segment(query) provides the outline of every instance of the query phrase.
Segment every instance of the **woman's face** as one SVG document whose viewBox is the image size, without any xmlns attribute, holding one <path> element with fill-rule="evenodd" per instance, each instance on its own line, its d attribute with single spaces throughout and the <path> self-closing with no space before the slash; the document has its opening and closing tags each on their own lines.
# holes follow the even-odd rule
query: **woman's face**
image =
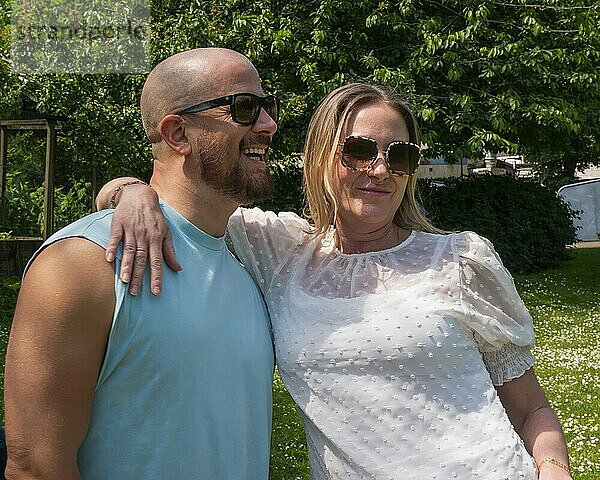
<svg viewBox="0 0 600 480">
<path fill-rule="evenodd" d="M 342 166 L 339 148 L 333 166 L 332 185 L 336 203 L 336 226 L 359 233 L 371 233 L 392 222 L 395 213 L 403 198 L 409 177 L 390 175 L 384 159 L 385 152 L 391 142 L 400 141 L 409 141 L 409 133 L 402 115 L 394 109 L 384 103 L 376 103 L 351 112 L 346 121 L 342 136 L 339 140 L 341 144 L 348 135 L 366 137 L 377 141 L 378 155 L 376 162 L 366 171 L 354 171 Z"/>
</svg>

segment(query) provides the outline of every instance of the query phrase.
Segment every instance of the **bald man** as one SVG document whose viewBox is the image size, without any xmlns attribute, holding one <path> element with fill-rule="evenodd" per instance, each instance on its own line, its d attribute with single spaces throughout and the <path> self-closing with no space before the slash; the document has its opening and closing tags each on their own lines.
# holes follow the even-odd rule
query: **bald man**
<svg viewBox="0 0 600 480">
<path fill-rule="evenodd" d="M 141 96 L 142 120 L 155 157 L 151 184 L 159 196 L 184 271 L 163 271 L 162 295 L 153 296 L 147 284 L 136 296 L 127 295 L 127 285 L 116 275 L 123 255 L 118 251 L 114 265 L 105 261 L 112 210 L 99 211 L 66 227 L 47 240 L 28 265 L 19 296 L 6 358 L 5 397 L 8 456 L 7 479 L 97 480 L 255 480 L 268 478 L 273 354 L 268 318 L 261 296 L 247 272 L 227 250 L 223 237 L 229 217 L 238 206 L 267 196 L 272 188 L 265 162 L 278 117 L 277 100 L 264 95 L 258 73 L 248 59 L 238 53 L 223 49 L 194 49 L 167 58 L 149 74 Z"/>
</svg>

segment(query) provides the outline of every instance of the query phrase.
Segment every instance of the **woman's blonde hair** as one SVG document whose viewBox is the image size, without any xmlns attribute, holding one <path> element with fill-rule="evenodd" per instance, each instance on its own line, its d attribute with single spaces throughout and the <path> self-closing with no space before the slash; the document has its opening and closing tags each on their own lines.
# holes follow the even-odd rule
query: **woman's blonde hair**
<svg viewBox="0 0 600 480">
<path fill-rule="evenodd" d="M 309 125 L 304 151 L 304 186 L 308 203 L 309 212 L 317 234 L 325 231 L 335 223 L 335 203 L 333 191 L 332 177 L 339 148 L 339 143 L 346 119 L 351 112 L 371 104 L 384 103 L 398 111 L 406 122 L 410 142 L 420 145 L 419 131 L 417 122 L 409 107 L 394 91 L 387 87 L 358 83 L 353 83 L 338 88 L 325 97 L 314 112 Z M 425 216 L 415 197 L 417 186 L 417 174 L 409 177 L 405 193 L 400 205 L 394 216 L 394 223 L 404 228 L 437 233 L 441 233 Z"/>
</svg>

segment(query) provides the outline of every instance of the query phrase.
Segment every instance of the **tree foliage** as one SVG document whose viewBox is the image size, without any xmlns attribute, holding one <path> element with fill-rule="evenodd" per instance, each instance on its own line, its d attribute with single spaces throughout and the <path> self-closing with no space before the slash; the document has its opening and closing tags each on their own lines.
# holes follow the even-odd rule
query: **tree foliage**
<svg viewBox="0 0 600 480">
<path fill-rule="evenodd" d="M 393 85 L 408 98 L 421 119 L 425 141 L 433 154 L 442 154 L 449 158 L 479 156 L 485 150 L 509 149 L 516 153 L 525 153 L 543 172 L 573 177 L 576 168 L 599 162 L 598 127 L 595 116 L 600 106 L 600 20 L 598 2 L 574 0 L 511 1 L 360 1 L 321 0 L 317 1 L 230 0 L 225 2 L 199 2 L 188 6 L 157 9 L 156 22 L 158 39 L 153 44 L 154 61 L 193 45 L 225 45 L 244 52 L 257 64 L 267 86 L 280 92 L 286 106 L 279 152 L 301 151 L 302 135 L 311 112 L 322 97 L 332 89 L 349 81 L 359 80 Z"/>
<path fill-rule="evenodd" d="M 366 0 L 355 2 L 344 0 L 163 0 L 152 4 L 152 37 L 148 48 L 151 66 L 173 53 L 197 46 L 226 46 L 246 54 L 260 70 L 266 90 L 280 95 L 284 109 L 274 147 L 274 161 L 281 166 L 289 165 L 292 153 L 301 151 L 308 120 L 319 100 L 336 86 L 358 80 L 395 86 L 412 104 L 421 122 L 424 140 L 432 154 L 441 154 L 449 158 L 480 156 L 484 150 L 510 150 L 528 155 L 546 181 L 555 176 L 572 178 L 576 169 L 600 162 L 598 112 L 600 108 L 600 11 L 597 0 Z M 19 74 L 10 70 L 10 0 L 0 0 L 0 116 L 16 115 L 23 99 L 32 99 L 40 112 L 69 118 L 60 142 L 59 157 L 64 184 L 90 177 L 93 166 L 106 178 L 113 175 L 132 174 L 147 177 L 150 171 L 150 152 L 139 119 L 138 101 L 144 75 Z"/>
</svg>

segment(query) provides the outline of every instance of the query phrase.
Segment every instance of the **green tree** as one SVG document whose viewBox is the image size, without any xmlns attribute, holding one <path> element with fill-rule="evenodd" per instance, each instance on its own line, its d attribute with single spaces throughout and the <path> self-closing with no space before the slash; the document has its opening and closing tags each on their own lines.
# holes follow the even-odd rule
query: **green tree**
<svg viewBox="0 0 600 480">
<path fill-rule="evenodd" d="M 184 8 L 173 4 L 155 9 L 156 36 L 153 43 L 153 61 L 190 46 L 225 45 L 246 53 L 258 66 L 268 87 L 279 91 L 286 107 L 278 151 L 288 154 L 301 149 L 302 135 L 311 112 L 322 96 L 339 85 L 356 79 L 394 85 L 410 100 L 421 118 L 425 140 L 433 154 L 442 154 L 449 158 L 481 155 L 483 150 L 510 149 L 516 153 L 524 153 L 539 167 L 540 173 L 573 177 L 576 169 L 599 161 L 597 112 L 600 107 L 600 20 L 598 3 L 590 0 L 488 1 L 422 1 L 416 0 L 351 2 L 338 0 L 300 1 L 261 1 L 231 0 L 227 1 L 195 3 Z"/>
<path fill-rule="evenodd" d="M 600 162 L 599 127 L 596 117 L 600 107 L 600 9 L 596 0 L 361 0 L 227 0 L 189 1 L 163 0 L 152 3 L 152 30 L 149 52 L 151 66 L 182 49 L 205 46 L 224 46 L 243 52 L 256 64 L 263 78 L 265 89 L 281 96 L 284 109 L 274 147 L 273 163 L 285 172 L 294 163 L 290 154 L 301 151 L 309 116 L 323 95 L 342 84 L 358 80 L 393 85 L 410 101 L 421 121 L 424 141 L 433 153 L 452 158 L 481 155 L 483 151 L 508 149 L 528 156 L 546 182 L 555 177 L 572 178 L 576 169 Z M 70 185 L 81 179 L 90 179 L 92 167 L 98 169 L 103 180 L 113 175 L 134 174 L 147 178 L 150 171 L 150 151 L 139 120 L 138 102 L 144 75 L 22 75 L 10 70 L 10 0 L 0 0 L 0 116 L 16 115 L 23 99 L 32 99 L 40 112 L 69 118 L 60 140 L 58 184 Z"/>
</svg>

